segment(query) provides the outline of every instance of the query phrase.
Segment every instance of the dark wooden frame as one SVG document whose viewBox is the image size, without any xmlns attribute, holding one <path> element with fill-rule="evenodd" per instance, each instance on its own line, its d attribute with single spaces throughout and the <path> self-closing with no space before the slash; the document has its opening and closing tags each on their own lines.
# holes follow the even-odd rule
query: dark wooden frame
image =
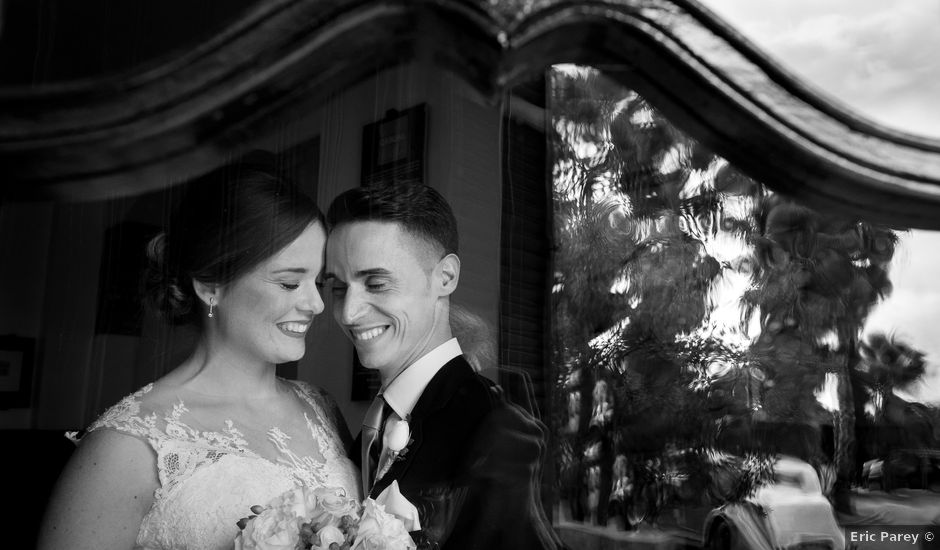
<svg viewBox="0 0 940 550">
<path fill-rule="evenodd" d="M 0 391 L 0 410 L 30 407 L 32 401 L 33 379 L 33 369 L 35 345 L 36 339 L 12 335 L 2 335 L 0 339 L 0 351 L 18 353 L 20 356 L 18 389 L 10 391 Z"/>
<path fill-rule="evenodd" d="M 813 207 L 911 228 L 940 229 L 940 141 L 894 131 L 864 118 L 791 74 L 695 0 L 467 0 L 282 0 L 258 3 L 225 30 L 189 52 L 124 75 L 57 84 L 0 87 L 0 173 L 4 173 L 3 200 L 49 199 L 86 200 L 136 194 L 193 176 L 267 136 L 273 136 L 297 113 L 318 107 L 327 97 L 378 71 L 403 62 L 428 60 L 459 75 L 484 96 L 498 102 L 508 88 L 542 72 L 550 64 L 571 62 L 616 68 L 616 78 L 648 99 L 682 129 L 756 179 Z"/>
</svg>

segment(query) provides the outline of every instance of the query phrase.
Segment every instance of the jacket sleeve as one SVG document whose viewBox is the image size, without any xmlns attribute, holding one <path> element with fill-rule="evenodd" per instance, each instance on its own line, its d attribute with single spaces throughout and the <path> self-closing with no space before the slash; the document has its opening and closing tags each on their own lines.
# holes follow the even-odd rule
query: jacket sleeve
<svg viewBox="0 0 940 550">
<path fill-rule="evenodd" d="M 540 496 L 541 468 L 545 458 L 547 429 L 544 424 L 519 406 L 501 400 L 487 415 L 472 438 L 463 468 L 468 494 L 451 534 L 443 547 L 448 550 L 479 549 L 517 549 L 522 548 L 545 549 L 564 548 L 543 510 Z"/>
</svg>

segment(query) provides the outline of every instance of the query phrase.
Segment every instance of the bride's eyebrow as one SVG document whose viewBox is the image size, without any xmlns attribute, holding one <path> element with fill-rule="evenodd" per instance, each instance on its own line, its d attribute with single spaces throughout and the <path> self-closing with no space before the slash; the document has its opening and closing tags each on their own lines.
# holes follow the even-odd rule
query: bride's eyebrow
<svg viewBox="0 0 940 550">
<path fill-rule="evenodd" d="M 288 273 L 295 274 L 305 274 L 309 271 L 305 268 L 297 267 L 289 267 L 274 270 L 270 273 L 277 275 L 276 274 Z"/>
</svg>

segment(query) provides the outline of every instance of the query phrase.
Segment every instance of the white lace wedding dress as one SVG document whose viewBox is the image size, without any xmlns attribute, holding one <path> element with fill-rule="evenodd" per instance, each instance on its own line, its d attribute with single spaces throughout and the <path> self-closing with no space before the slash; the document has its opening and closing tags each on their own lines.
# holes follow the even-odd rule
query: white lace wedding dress
<svg viewBox="0 0 940 550">
<path fill-rule="evenodd" d="M 341 487 L 352 497 L 359 498 L 359 472 L 347 457 L 336 426 L 337 420 L 326 409 L 326 397 L 303 382 L 286 381 L 310 409 L 303 417 L 309 434 L 292 433 L 296 437 L 312 437 L 319 449 L 320 456 L 300 456 L 291 450 L 291 436 L 277 427 L 269 427 L 264 442 L 244 433 L 236 423 L 220 416 L 216 430 L 205 429 L 217 421 L 208 422 L 191 414 L 182 397 L 176 399 L 173 406 L 154 411 L 147 398 L 153 388 L 151 384 L 126 397 L 99 417 L 85 432 L 109 428 L 142 439 L 149 443 L 156 455 L 159 483 L 151 509 L 142 520 L 137 538 L 137 548 L 151 550 L 192 550 L 231 549 L 238 530 L 235 522 L 248 515 L 251 506 L 266 503 L 295 485 Z M 69 434 L 77 442 L 77 434 Z"/>
</svg>

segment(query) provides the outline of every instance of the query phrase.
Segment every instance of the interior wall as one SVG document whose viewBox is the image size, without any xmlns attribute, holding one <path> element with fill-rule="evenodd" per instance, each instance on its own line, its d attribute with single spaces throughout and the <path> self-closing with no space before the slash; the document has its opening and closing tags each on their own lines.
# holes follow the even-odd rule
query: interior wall
<svg viewBox="0 0 940 550">
<path fill-rule="evenodd" d="M 42 334 L 40 340 L 37 406 L 34 427 L 46 429 L 62 429 L 79 427 L 84 417 L 90 391 L 89 375 L 94 341 L 94 327 L 97 304 L 98 277 L 108 204 L 104 203 L 56 204 L 51 226 L 51 237 L 48 252 L 47 283 L 44 287 L 42 306 Z"/>
<path fill-rule="evenodd" d="M 42 302 L 42 318 L 37 385 L 37 406 L 31 427 L 43 429 L 81 429 L 122 397 L 162 374 L 163 370 L 153 370 L 156 359 L 145 361 L 140 359 L 144 353 L 155 353 L 153 337 L 147 330 L 148 319 L 142 316 L 145 329 L 142 334 L 122 334 L 96 330 L 102 269 L 107 262 L 135 278 L 139 276 L 138 267 L 130 258 L 109 256 L 115 252 L 104 245 L 107 229 L 130 222 L 152 226 L 156 232 L 164 215 L 162 197 L 158 192 L 148 195 L 88 203 L 55 204 L 48 249 L 48 274 Z M 131 305 L 135 310 L 143 306 L 135 303 Z M 21 227 L 20 234 L 29 232 Z"/>
<path fill-rule="evenodd" d="M 7 203 L 0 206 L 0 261 L 0 318 L 0 334 L 19 336 L 38 339 L 41 331 L 42 307 L 47 275 L 48 253 L 54 207 L 47 203 Z M 31 427 L 35 407 L 0 410 L 0 429 L 17 429 Z M 37 371 L 36 350 L 34 350 L 33 381 Z M 31 231 L 19 231 L 28 226 Z"/>
</svg>

